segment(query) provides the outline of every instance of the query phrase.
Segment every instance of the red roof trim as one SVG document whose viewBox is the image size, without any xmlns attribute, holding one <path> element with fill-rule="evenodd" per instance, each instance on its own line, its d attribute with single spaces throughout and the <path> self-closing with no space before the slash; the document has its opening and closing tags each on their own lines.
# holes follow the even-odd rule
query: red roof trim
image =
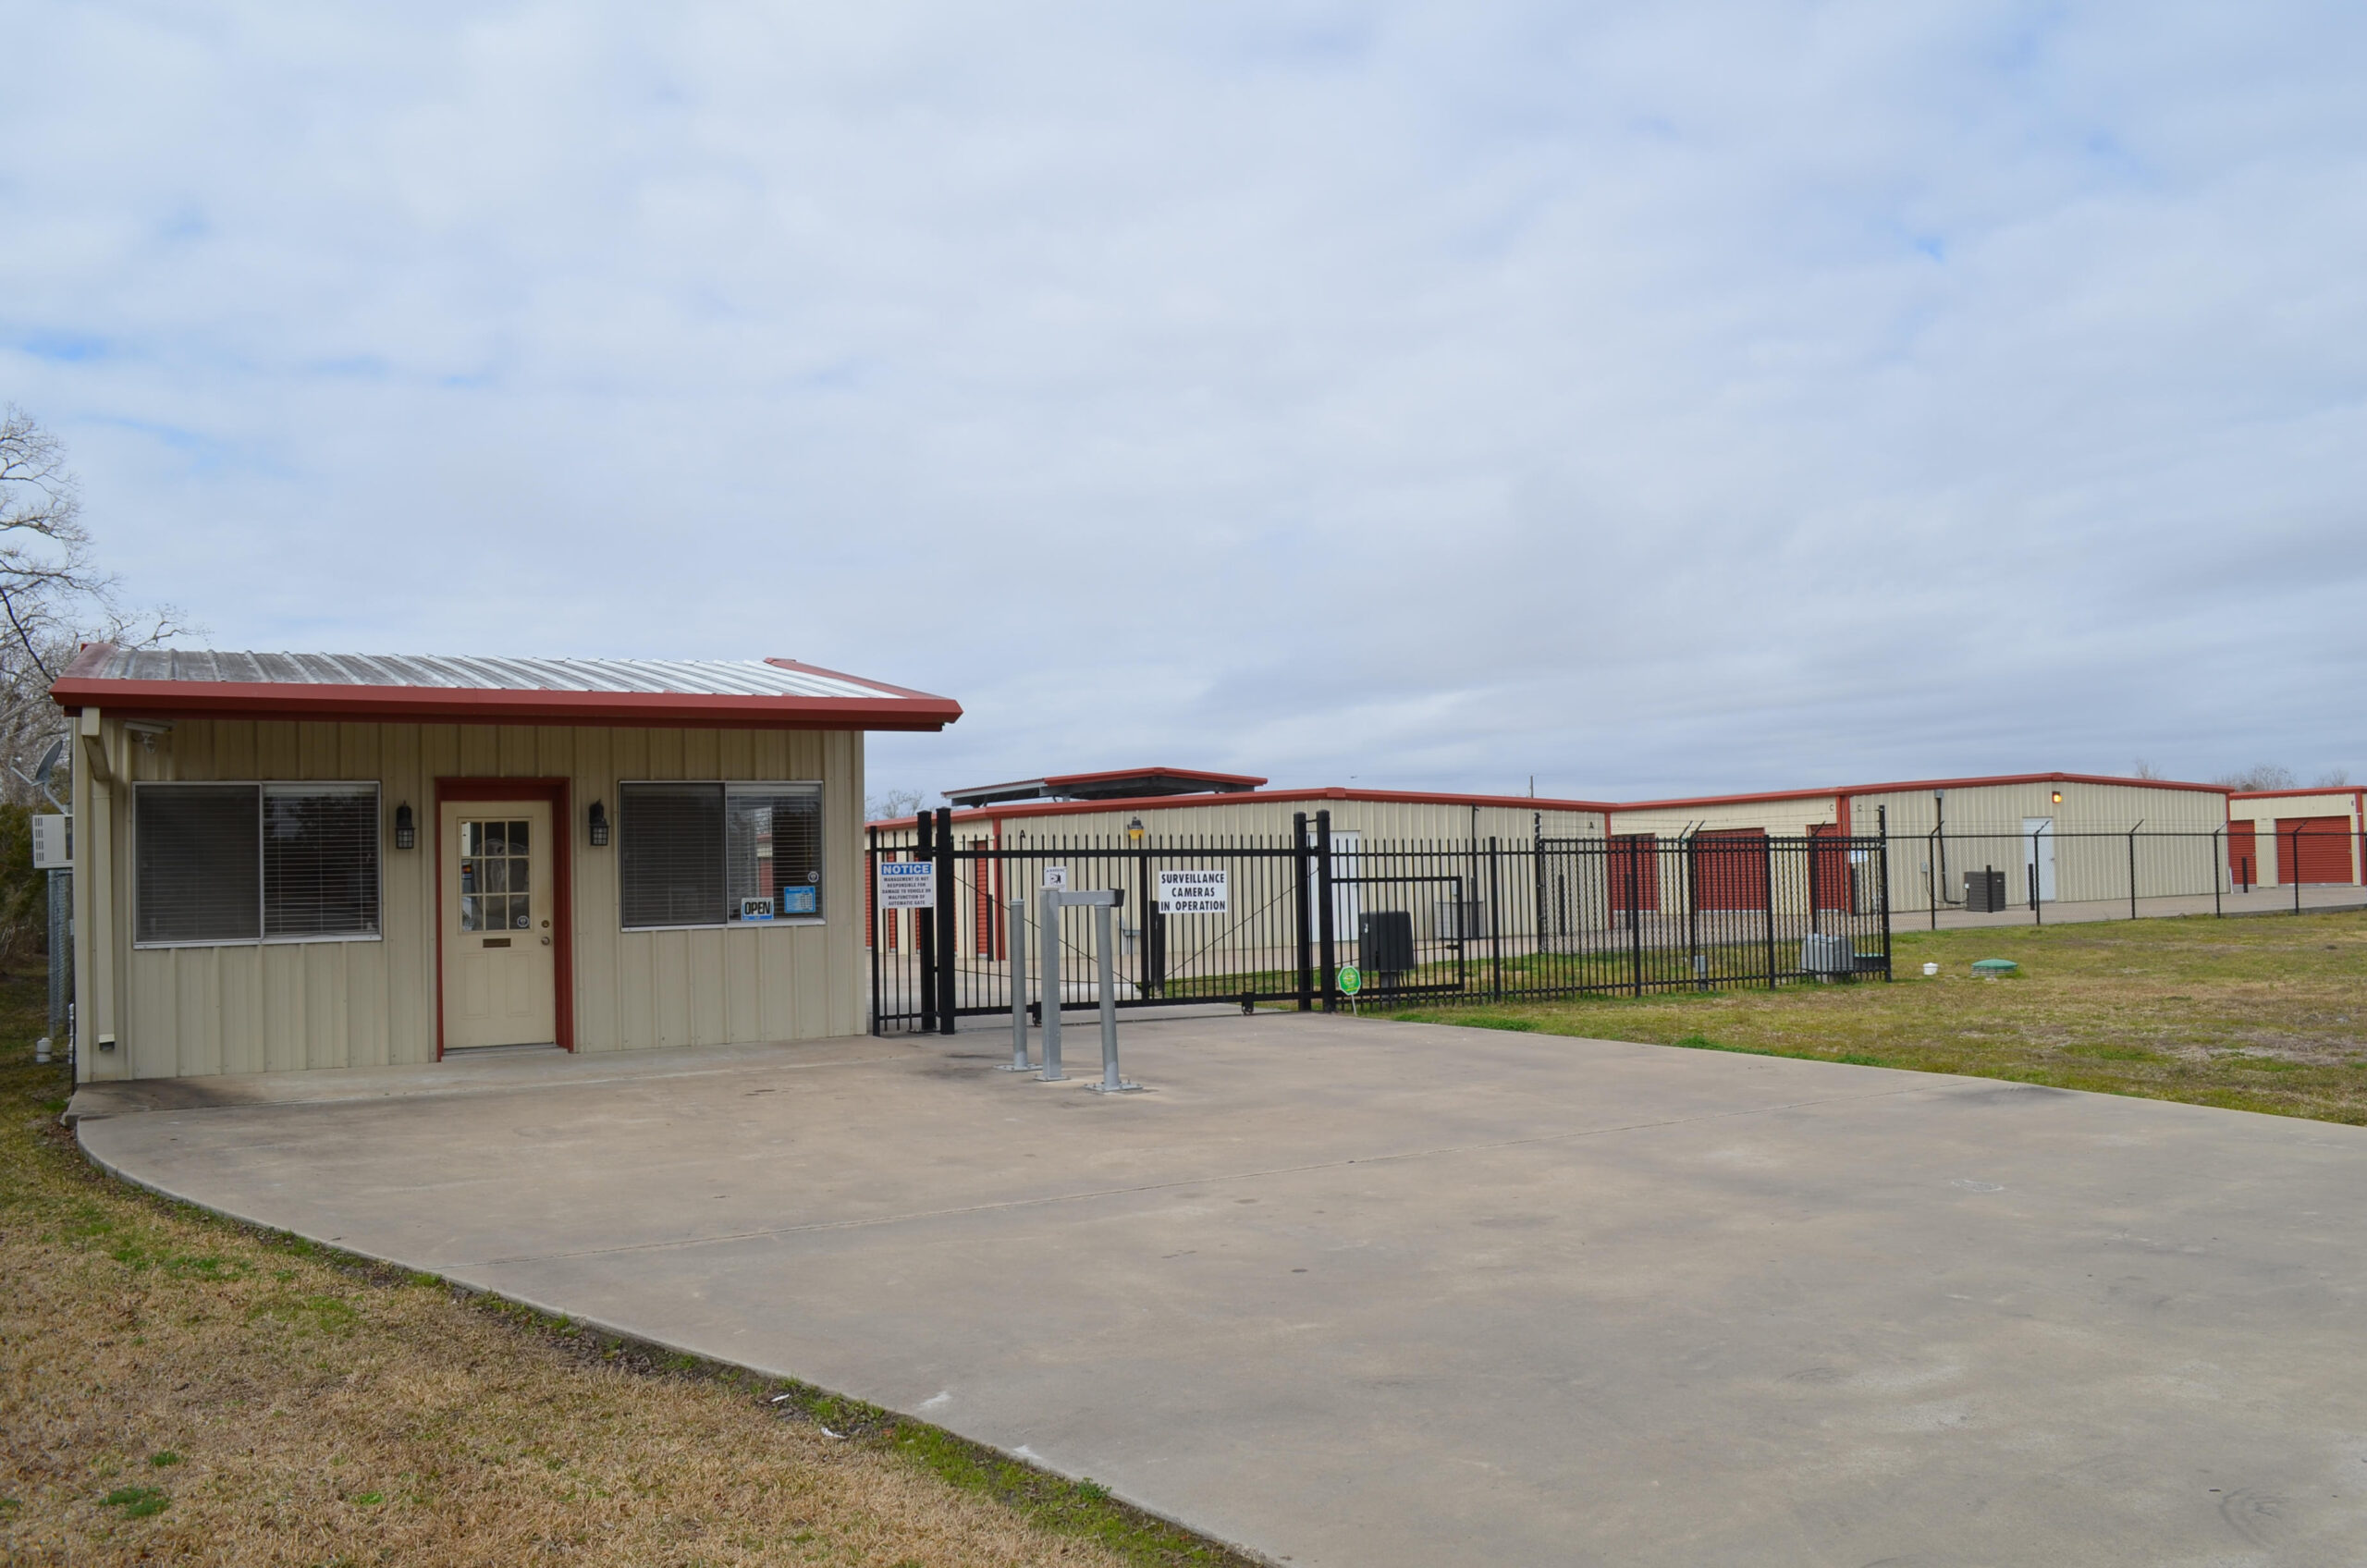
<svg viewBox="0 0 2367 1568">
<path fill-rule="evenodd" d="M 1328 787 L 1291 790 L 1137 797 L 1091 801 L 1021 802 L 955 810 L 955 821 L 1087 815 L 1131 810 L 1173 810 L 1208 805 L 1235 806 L 1250 803 L 1325 801 L 1504 807 L 1603 814 L 1618 809 L 1603 802 L 1505 796 L 1355 790 Z M 910 816 L 867 824 L 885 828 L 912 826 L 915 819 Z"/>
<path fill-rule="evenodd" d="M 914 690 L 902 688 L 852 674 L 787 658 L 768 657 L 762 662 L 769 666 L 854 683 L 901 698 L 927 702 L 946 702 L 950 700 Z"/>
<path fill-rule="evenodd" d="M 1620 804 L 1613 809 L 1620 812 L 1671 809 L 1693 806 L 1732 804 L 1923 791 L 1932 790 L 2065 782 L 2227 793 L 2226 786 L 2177 781 L 2056 772 L 2020 775 L 1942 778 L 1742 794 L 1688 797 Z"/>
<path fill-rule="evenodd" d="M 936 731 L 962 717 L 958 702 L 924 693 L 875 699 L 775 695 L 602 692 L 289 683 L 118 680 L 77 677 L 70 669 L 52 688 L 52 697 L 70 714 L 86 705 L 129 717 L 486 723 L 548 723 L 638 727 L 755 728 Z"/>
</svg>

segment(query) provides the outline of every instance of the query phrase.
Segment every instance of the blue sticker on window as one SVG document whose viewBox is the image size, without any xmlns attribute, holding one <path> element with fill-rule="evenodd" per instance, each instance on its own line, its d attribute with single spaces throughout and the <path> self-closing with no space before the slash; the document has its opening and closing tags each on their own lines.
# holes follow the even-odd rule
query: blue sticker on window
<svg viewBox="0 0 2367 1568">
<path fill-rule="evenodd" d="M 784 915 L 816 913 L 817 906 L 817 889 L 812 887 L 784 887 L 779 890 L 776 900 L 779 913 Z"/>
</svg>

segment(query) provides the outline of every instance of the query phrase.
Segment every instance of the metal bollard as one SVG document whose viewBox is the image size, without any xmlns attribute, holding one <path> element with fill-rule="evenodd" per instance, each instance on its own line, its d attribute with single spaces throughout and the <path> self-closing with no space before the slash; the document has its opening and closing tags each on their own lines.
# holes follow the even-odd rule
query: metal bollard
<svg viewBox="0 0 2367 1568">
<path fill-rule="evenodd" d="M 1008 907 L 1009 925 L 1005 942 L 1010 957 L 1010 984 L 1012 1002 L 1012 1060 L 999 1070 L 1018 1072 L 1034 1071 L 1028 1060 L 1027 1033 L 1027 973 L 1025 915 L 1026 904 L 1024 897 L 1012 900 Z"/>
<path fill-rule="evenodd" d="M 1124 1082 L 1120 1073 L 1117 1032 L 1112 948 L 1113 908 L 1105 902 L 1095 907 L 1098 959 L 1099 1011 L 1103 1070 L 1101 1082 L 1092 1086 L 1097 1093 L 1139 1092 L 1141 1085 Z"/>
<path fill-rule="evenodd" d="M 1064 1078 L 1061 1062 L 1061 1008 L 1063 1001 L 1060 958 L 1060 913 L 1059 890 L 1048 888 L 1041 893 L 1041 958 L 1038 986 L 1041 996 L 1042 1053 L 1041 1082 L 1058 1082 Z"/>
</svg>

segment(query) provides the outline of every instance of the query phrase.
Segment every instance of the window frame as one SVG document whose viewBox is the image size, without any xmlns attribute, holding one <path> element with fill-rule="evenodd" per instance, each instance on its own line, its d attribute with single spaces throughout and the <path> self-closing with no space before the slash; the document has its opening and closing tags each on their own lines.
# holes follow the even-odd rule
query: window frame
<svg viewBox="0 0 2367 1568">
<path fill-rule="evenodd" d="M 828 893 L 835 877 L 828 848 L 826 782 L 818 779 L 724 779 L 710 778 L 629 778 L 617 780 L 619 805 L 619 867 L 616 878 L 618 927 L 620 933 L 638 934 L 686 931 L 725 931 L 826 926 L 830 919 Z M 724 827 L 717 848 L 728 909 L 730 880 L 730 802 L 734 793 L 771 794 L 810 792 L 817 802 L 817 815 L 822 824 L 816 848 L 822 876 L 817 886 L 823 892 L 824 913 L 809 915 L 776 915 L 770 920 L 742 921 L 729 915 L 719 922 L 636 925 L 623 922 L 625 889 L 621 865 L 622 795 L 625 789 L 637 786 L 719 786 L 725 796 Z"/>
<path fill-rule="evenodd" d="M 131 890 L 129 928 L 134 950 L 312 945 L 325 943 L 385 942 L 386 832 L 381 779 L 289 779 L 228 778 L 133 780 L 127 837 L 130 841 Z M 257 937 L 146 940 L 138 937 L 141 887 L 138 870 L 139 794 L 144 790 L 191 788 L 246 788 L 254 790 L 254 851 L 257 871 Z M 377 930 L 368 932 L 324 933 L 275 936 L 267 934 L 269 886 L 264 799 L 268 789 L 276 788 L 369 794 L 379 851 L 374 858 Z"/>
</svg>

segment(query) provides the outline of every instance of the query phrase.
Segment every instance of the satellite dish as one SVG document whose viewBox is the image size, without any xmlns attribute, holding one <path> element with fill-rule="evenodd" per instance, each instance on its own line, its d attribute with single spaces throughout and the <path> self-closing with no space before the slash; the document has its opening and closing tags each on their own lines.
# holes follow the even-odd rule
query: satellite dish
<svg viewBox="0 0 2367 1568">
<path fill-rule="evenodd" d="M 62 736 L 54 741 L 36 767 L 35 779 L 36 786 L 46 790 L 50 779 L 56 766 L 63 758 L 67 742 L 66 737 Z"/>
</svg>

